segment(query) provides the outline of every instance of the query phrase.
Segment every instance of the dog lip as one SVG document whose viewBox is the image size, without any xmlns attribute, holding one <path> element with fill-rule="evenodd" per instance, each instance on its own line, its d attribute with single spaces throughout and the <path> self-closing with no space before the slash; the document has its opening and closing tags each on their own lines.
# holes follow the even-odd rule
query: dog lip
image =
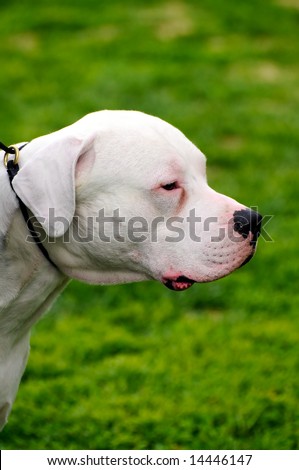
<svg viewBox="0 0 299 470">
<path fill-rule="evenodd" d="M 254 250 L 242 263 L 238 268 L 238 269 L 244 266 L 252 259 L 254 255 Z"/>
<path fill-rule="evenodd" d="M 175 291 L 182 291 L 187 289 L 191 287 L 196 281 L 182 275 L 174 279 L 167 278 L 163 278 L 162 283 L 168 288 Z"/>
</svg>

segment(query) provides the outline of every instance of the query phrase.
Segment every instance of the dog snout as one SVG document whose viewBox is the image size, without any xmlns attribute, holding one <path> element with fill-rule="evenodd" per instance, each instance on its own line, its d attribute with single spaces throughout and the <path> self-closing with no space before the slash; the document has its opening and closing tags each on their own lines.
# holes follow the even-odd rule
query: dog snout
<svg viewBox="0 0 299 470">
<path fill-rule="evenodd" d="M 251 244 L 255 244 L 259 235 L 260 235 L 262 222 L 262 215 L 257 212 L 253 210 L 248 208 L 249 209 L 244 209 L 234 212 L 233 217 L 234 215 L 234 230 L 245 238 L 247 238 L 250 232 L 252 235 Z"/>
</svg>

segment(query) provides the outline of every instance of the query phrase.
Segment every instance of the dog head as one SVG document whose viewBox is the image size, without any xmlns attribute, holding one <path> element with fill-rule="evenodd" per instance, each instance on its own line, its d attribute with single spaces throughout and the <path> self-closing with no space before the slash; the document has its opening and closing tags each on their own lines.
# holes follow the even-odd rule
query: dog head
<svg viewBox="0 0 299 470">
<path fill-rule="evenodd" d="M 41 227 L 41 235 L 53 260 L 67 276 L 91 283 L 105 284 L 155 279 L 174 290 L 184 290 L 194 283 L 211 281 L 225 276 L 248 261 L 253 256 L 261 226 L 261 216 L 240 203 L 211 189 L 208 185 L 206 175 L 206 157 L 179 130 L 159 119 L 142 113 L 130 111 L 104 111 L 88 115 L 74 124 L 57 132 L 34 140 L 22 150 L 21 167 L 13 182 L 14 190 L 28 207 Z"/>
</svg>

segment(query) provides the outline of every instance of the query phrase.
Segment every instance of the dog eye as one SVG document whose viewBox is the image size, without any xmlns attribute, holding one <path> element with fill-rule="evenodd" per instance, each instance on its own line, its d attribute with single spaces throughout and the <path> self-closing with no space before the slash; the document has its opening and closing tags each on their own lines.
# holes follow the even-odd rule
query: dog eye
<svg viewBox="0 0 299 470">
<path fill-rule="evenodd" d="M 162 188 L 168 191 L 170 191 L 178 188 L 178 184 L 177 182 L 173 182 L 162 186 Z"/>
</svg>

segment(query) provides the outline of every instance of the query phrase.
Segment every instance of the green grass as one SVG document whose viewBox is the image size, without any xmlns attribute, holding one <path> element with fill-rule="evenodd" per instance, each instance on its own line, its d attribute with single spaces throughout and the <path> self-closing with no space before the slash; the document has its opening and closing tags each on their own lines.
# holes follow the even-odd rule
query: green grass
<svg viewBox="0 0 299 470">
<path fill-rule="evenodd" d="M 50 312 L 34 329 L 30 359 L 9 422 L 0 437 L 0 447 L 7 449 L 210 449 L 299 449 L 299 433 L 298 196 L 299 103 L 298 80 L 299 73 L 298 46 L 299 1 L 295 0 L 228 0 L 84 1 L 74 0 L 1 1 L 1 8 L 0 139 L 8 143 L 31 139 L 69 124 L 88 112 L 100 109 L 136 109 L 159 116 L 177 126 L 208 155 L 208 173 L 211 186 L 274 217 L 266 228 L 275 242 L 260 241 L 257 255 L 252 262 L 229 277 L 215 283 L 195 286 L 185 293 L 172 293 L 154 282 L 112 287 L 92 287 L 72 282 Z"/>
</svg>

